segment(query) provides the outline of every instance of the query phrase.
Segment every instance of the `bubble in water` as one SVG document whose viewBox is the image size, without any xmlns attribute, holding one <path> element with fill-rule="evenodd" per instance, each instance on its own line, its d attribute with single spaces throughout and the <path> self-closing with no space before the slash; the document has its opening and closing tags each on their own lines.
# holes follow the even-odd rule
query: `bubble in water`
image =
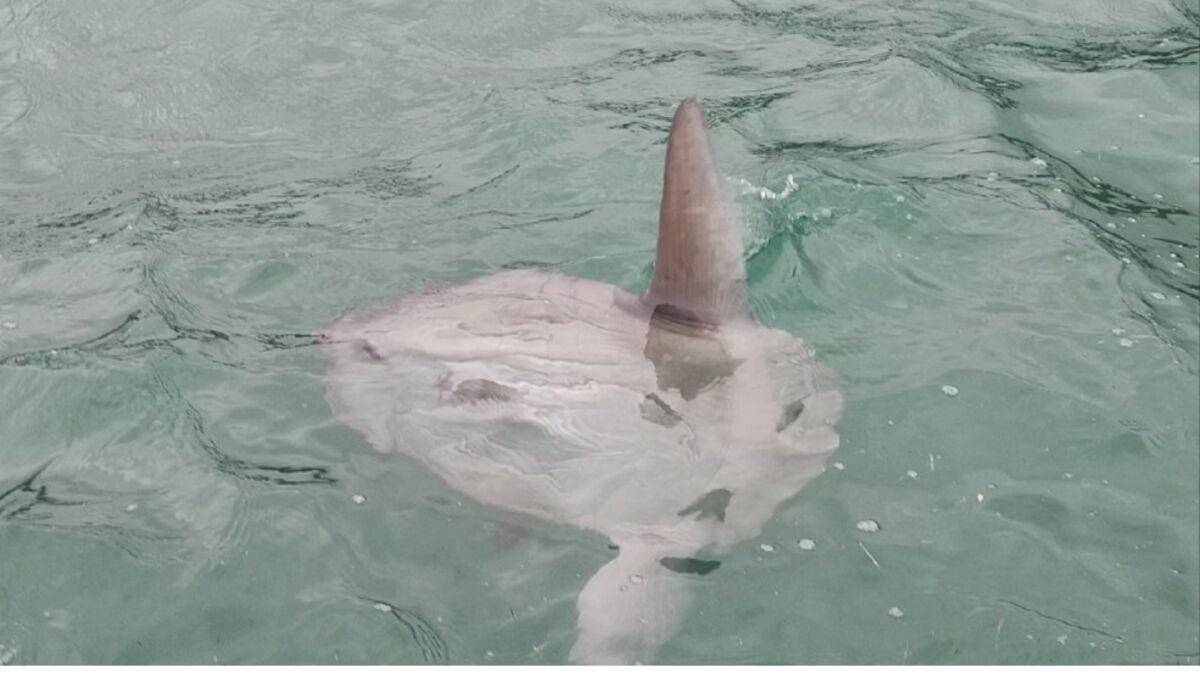
<svg viewBox="0 0 1200 675">
<path fill-rule="evenodd" d="M 1118 327 L 1111 329 L 1112 334 L 1117 336 L 1122 335 L 1126 333 L 1125 329 Z"/>
<path fill-rule="evenodd" d="M 914 470 L 909 469 L 906 473 L 907 476 L 911 479 L 915 479 L 918 477 L 918 473 Z"/>
<path fill-rule="evenodd" d="M 1113 222 L 1106 222 L 1105 227 L 1110 229 L 1114 229 L 1118 226 Z"/>
<path fill-rule="evenodd" d="M 774 553 L 775 549 L 772 545 L 764 543 L 760 545 L 760 550 L 767 553 Z"/>
<path fill-rule="evenodd" d="M 837 470 L 840 471 L 845 469 L 845 465 L 843 463 L 839 462 L 835 462 L 831 465 Z"/>
<path fill-rule="evenodd" d="M 798 186 L 792 174 L 788 174 L 785 183 L 785 187 L 780 197 L 784 197 L 796 190 Z"/>
<path fill-rule="evenodd" d="M 898 607 L 894 606 L 888 610 L 888 614 L 890 617 L 898 619 L 904 617 L 904 612 Z"/>
<path fill-rule="evenodd" d="M 1161 301 L 1166 300 L 1166 296 L 1160 292 L 1154 291 L 1147 294 L 1150 298 L 1154 300 Z"/>
<path fill-rule="evenodd" d="M 18 326 L 17 322 L 9 320 L 4 320 L 6 321 L 0 322 L 0 327 L 11 330 L 17 328 Z"/>
<path fill-rule="evenodd" d="M 644 582 L 644 578 L 642 575 L 634 574 L 629 577 L 629 582 L 634 585 L 640 585 Z"/>
<path fill-rule="evenodd" d="M 905 197 L 902 195 L 896 195 L 894 199 L 895 199 L 896 202 L 901 203 L 905 202 Z"/>
<path fill-rule="evenodd" d="M 351 497 L 355 504 L 363 504 L 366 500 L 365 496 L 358 494 L 356 494 Z"/>
<path fill-rule="evenodd" d="M 1153 198 L 1160 201 L 1164 199 L 1163 195 L 1159 193 L 1155 193 L 1154 195 L 1153 193 Z"/>
<path fill-rule="evenodd" d="M 878 522 L 872 519 L 867 519 L 857 522 L 856 527 L 858 530 L 866 532 L 877 532 L 880 530 L 880 526 Z"/>
<path fill-rule="evenodd" d="M 803 538 L 798 541 L 798 544 L 801 550 L 809 551 L 814 550 L 815 546 L 815 541 L 811 539 L 807 538 Z"/>
<path fill-rule="evenodd" d="M 943 385 L 941 388 L 944 394 L 952 397 L 958 395 L 959 391 L 955 386 L 951 385 Z"/>
<path fill-rule="evenodd" d="M 1127 338 L 1123 338 L 1119 340 L 1119 345 L 1124 348 L 1131 348 L 1134 344 L 1133 340 Z"/>
<path fill-rule="evenodd" d="M 822 218 L 826 218 L 827 219 L 832 217 L 832 209 L 827 207 L 820 209 L 820 214 Z"/>
<path fill-rule="evenodd" d="M 989 181 L 996 181 L 999 176 L 1000 175 L 996 172 L 988 172 L 986 179 Z"/>
<path fill-rule="evenodd" d="M 1039 167 L 1046 167 L 1048 164 L 1044 159 L 1035 157 L 1030 160 L 1030 162 Z"/>
</svg>

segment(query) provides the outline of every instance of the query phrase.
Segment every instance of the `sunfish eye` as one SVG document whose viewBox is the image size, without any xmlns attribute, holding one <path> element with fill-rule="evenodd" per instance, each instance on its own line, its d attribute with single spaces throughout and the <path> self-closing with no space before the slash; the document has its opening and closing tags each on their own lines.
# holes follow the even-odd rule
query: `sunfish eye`
<svg viewBox="0 0 1200 675">
<path fill-rule="evenodd" d="M 803 400 L 796 400 L 786 406 L 782 412 L 779 422 L 777 424 L 776 431 L 781 432 L 795 422 L 804 411 L 805 407 Z"/>
</svg>

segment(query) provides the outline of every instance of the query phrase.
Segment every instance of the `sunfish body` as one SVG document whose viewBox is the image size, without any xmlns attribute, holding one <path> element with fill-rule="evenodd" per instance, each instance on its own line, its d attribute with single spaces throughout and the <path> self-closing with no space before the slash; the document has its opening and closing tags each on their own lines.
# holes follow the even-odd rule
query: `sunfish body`
<svg viewBox="0 0 1200 675">
<path fill-rule="evenodd" d="M 328 398 L 337 418 L 361 432 L 379 451 L 402 453 L 418 459 L 453 488 L 483 504 L 600 532 L 617 544 L 619 554 L 590 579 L 578 598 L 578 633 L 570 658 L 585 663 L 645 661 L 676 628 L 687 606 L 687 559 L 706 547 L 726 545 L 757 536 L 776 508 L 820 472 L 837 445 L 842 402 L 829 373 L 815 364 L 799 338 L 758 325 L 748 314 L 741 242 L 731 207 L 722 191 L 699 103 L 689 98 L 678 107 L 669 136 L 654 277 L 648 293 L 639 297 L 606 283 L 535 271 L 507 272 L 403 297 L 381 310 L 345 316 L 323 330 Z"/>
</svg>

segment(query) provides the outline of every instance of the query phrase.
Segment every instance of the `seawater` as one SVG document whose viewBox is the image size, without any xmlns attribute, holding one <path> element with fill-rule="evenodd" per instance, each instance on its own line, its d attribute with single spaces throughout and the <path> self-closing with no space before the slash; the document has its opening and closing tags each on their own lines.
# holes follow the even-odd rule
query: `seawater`
<svg viewBox="0 0 1200 675">
<path fill-rule="evenodd" d="M 15 0 L 0 8 L 0 663 L 558 663 L 574 638 L 574 601 L 585 580 L 612 555 L 600 536 L 488 510 L 452 492 L 411 459 L 380 455 L 330 416 L 312 333 L 347 308 L 512 267 L 540 267 L 641 290 L 650 276 L 664 136 L 674 104 L 693 93 L 706 101 L 717 153 L 742 212 L 755 316 L 803 337 L 842 378 L 847 407 L 835 464 L 776 514 L 761 538 L 711 554 L 721 567 L 697 579 L 693 609 L 658 659 L 668 663 L 1197 663 L 1200 651 L 1200 77 L 1200 10 L 1195 0 L 974 0 L 970 2 L 388 2 Z"/>
</svg>

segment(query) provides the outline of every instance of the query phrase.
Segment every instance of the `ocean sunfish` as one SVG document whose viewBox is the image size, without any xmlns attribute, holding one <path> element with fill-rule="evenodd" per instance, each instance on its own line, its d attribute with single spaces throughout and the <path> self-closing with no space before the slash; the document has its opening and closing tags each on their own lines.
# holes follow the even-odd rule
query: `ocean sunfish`
<svg viewBox="0 0 1200 675">
<path fill-rule="evenodd" d="M 540 271 L 510 271 L 405 296 L 380 309 L 349 313 L 322 330 L 328 400 L 338 419 L 362 433 L 378 451 L 406 454 L 418 460 L 454 489 L 484 505 L 596 531 L 610 538 L 619 552 L 586 583 L 578 598 L 578 633 L 569 658 L 581 663 L 633 663 L 652 659 L 658 646 L 674 633 L 687 610 L 689 561 L 700 551 L 757 537 L 778 506 L 821 471 L 840 441 L 835 428 L 843 406 L 831 373 L 815 364 L 799 338 L 758 324 L 748 313 L 745 265 L 737 223 L 714 162 L 701 105 L 689 97 L 677 107 L 668 138 L 655 267 L 650 289 L 640 297 L 605 283 Z"/>
</svg>

